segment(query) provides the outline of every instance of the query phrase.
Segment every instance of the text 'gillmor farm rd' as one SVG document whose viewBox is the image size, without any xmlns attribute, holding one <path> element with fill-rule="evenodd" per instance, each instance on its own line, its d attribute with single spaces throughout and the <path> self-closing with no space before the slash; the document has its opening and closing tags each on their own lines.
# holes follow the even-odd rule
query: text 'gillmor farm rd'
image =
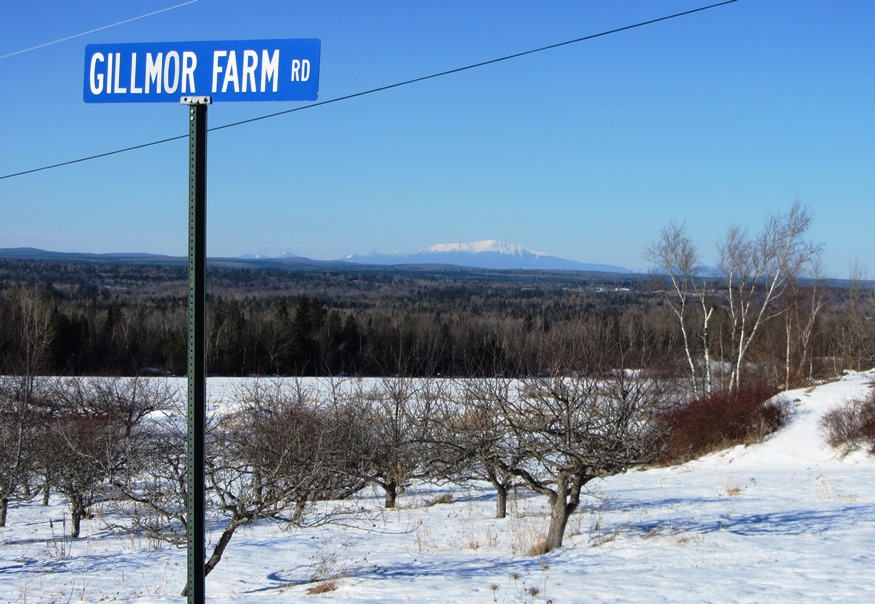
<svg viewBox="0 0 875 604">
<path fill-rule="evenodd" d="M 179 102 L 180 96 L 211 96 L 213 101 L 316 100 L 318 93 L 320 41 L 316 39 L 291 39 L 287 40 L 251 40 L 196 42 L 113 44 L 90 45 L 86 47 L 84 101 L 91 103 L 134 102 Z"/>
</svg>

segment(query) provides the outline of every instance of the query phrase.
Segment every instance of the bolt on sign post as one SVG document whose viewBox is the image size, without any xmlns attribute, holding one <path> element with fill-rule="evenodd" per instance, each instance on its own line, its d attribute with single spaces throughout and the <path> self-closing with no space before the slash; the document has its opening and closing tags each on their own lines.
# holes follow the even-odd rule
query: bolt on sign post
<svg viewBox="0 0 875 604">
<path fill-rule="evenodd" d="M 189 603 L 203 603 L 205 599 L 205 460 L 206 370 L 205 337 L 206 211 L 206 115 L 208 105 L 214 102 L 237 101 L 298 101 L 317 100 L 321 43 L 319 39 L 279 39 L 115 44 L 95 44 L 86 46 L 83 100 L 88 103 L 163 102 L 180 103 L 189 106 L 189 171 L 188 312 L 187 489 L 187 546 L 188 560 L 187 595 Z"/>
</svg>

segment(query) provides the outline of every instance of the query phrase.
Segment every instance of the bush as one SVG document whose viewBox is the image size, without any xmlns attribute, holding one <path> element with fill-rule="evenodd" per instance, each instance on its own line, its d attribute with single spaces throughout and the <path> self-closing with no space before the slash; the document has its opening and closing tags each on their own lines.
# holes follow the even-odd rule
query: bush
<svg viewBox="0 0 875 604">
<path fill-rule="evenodd" d="M 657 462 L 666 465 L 684 462 L 712 452 L 740 444 L 748 444 L 759 442 L 785 424 L 789 414 L 789 408 L 785 400 L 775 396 L 777 389 L 763 384 L 751 384 L 735 392 L 718 391 L 669 410 L 661 414 L 658 421 L 670 436 L 665 449 Z"/>
<path fill-rule="evenodd" d="M 847 402 L 827 412 L 821 420 L 820 426 L 830 446 L 842 449 L 846 454 L 862 446 L 866 446 L 870 455 L 875 455 L 875 391 L 867 399 Z"/>
</svg>

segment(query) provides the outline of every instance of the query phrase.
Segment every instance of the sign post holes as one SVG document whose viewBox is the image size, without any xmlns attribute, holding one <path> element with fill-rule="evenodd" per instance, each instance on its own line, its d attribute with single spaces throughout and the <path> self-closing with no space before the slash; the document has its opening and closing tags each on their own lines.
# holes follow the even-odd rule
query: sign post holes
<svg viewBox="0 0 875 604">
<path fill-rule="evenodd" d="M 206 324 L 205 309 L 206 287 L 206 160 L 207 108 L 212 100 L 208 97 L 182 97 L 181 103 L 189 106 L 189 165 L 188 318 L 188 335 L 187 486 L 187 575 L 186 594 L 190 603 L 202 603 L 205 599 L 205 490 L 205 451 L 206 381 Z"/>
<path fill-rule="evenodd" d="M 317 99 L 318 91 L 321 42 L 317 39 L 280 39 L 87 45 L 85 57 L 83 99 L 86 103 L 169 102 L 187 104 L 189 111 L 189 156 L 188 329 L 187 478 L 186 491 L 188 566 L 186 593 L 190 604 L 205 602 L 205 429 L 206 407 L 206 155 L 207 107 L 214 101 L 311 101 Z"/>
</svg>

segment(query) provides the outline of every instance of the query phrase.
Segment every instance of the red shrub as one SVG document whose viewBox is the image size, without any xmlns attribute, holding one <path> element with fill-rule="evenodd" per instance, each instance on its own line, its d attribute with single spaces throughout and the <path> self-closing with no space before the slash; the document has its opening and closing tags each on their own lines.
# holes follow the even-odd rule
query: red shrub
<svg viewBox="0 0 875 604">
<path fill-rule="evenodd" d="M 666 464 L 680 463 L 727 447 L 761 441 L 766 436 L 777 430 L 786 422 L 789 412 L 786 402 L 779 398 L 772 399 L 777 392 L 775 388 L 761 384 L 752 384 L 735 392 L 719 391 L 674 408 L 662 414 L 659 420 L 670 435 L 666 448 L 658 462 Z"/>
</svg>

